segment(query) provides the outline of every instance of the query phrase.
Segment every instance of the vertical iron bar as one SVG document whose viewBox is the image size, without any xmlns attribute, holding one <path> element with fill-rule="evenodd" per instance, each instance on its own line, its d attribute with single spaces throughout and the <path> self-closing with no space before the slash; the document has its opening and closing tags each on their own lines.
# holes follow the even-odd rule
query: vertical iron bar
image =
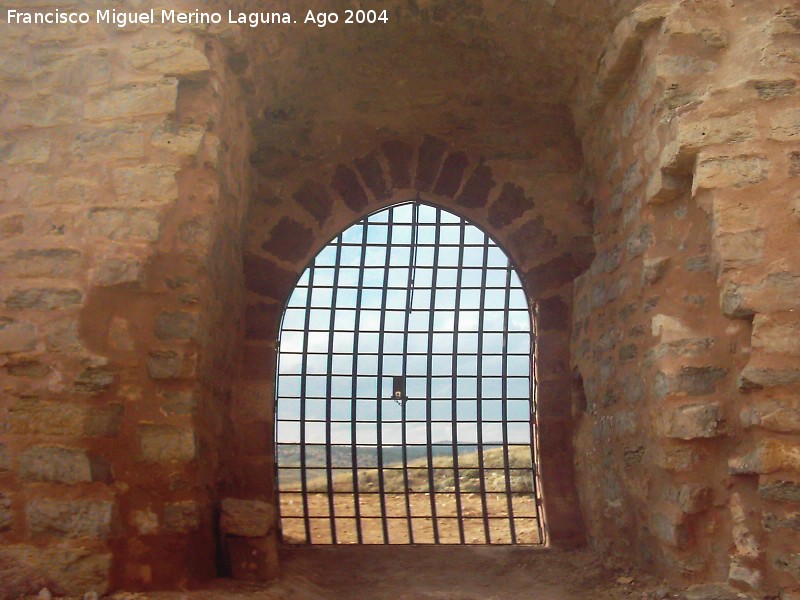
<svg viewBox="0 0 800 600">
<path fill-rule="evenodd" d="M 358 360 L 359 356 L 358 343 L 354 343 L 354 350 L 352 357 L 351 412 L 351 446 L 352 480 L 354 500 L 354 512 L 358 545 L 363 543 L 363 537 L 361 523 L 359 488 L 358 461 L 357 428 L 357 388 Z M 362 243 L 359 261 L 360 266 L 357 285 L 354 330 L 355 336 L 360 328 L 361 306 L 366 257 L 367 231 L 366 218 L 362 222 Z M 335 268 L 339 269 L 341 265 L 337 264 Z"/>
<path fill-rule="evenodd" d="M 483 441 L 482 404 L 482 368 L 483 336 L 485 311 L 484 307 L 485 302 L 489 244 L 488 236 L 483 233 L 483 252 L 478 320 L 477 374 L 477 427 L 478 465 L 481 499 L 481 505 L 485 538 L 485 543 L 491 543 L 491 535 L 488 517 L 488 509 L 487 505 Z"/>
<path fill-rule="evenodd" d="M 433 263 L 431 287 L 431 308 L 429 316 L 427 361 L 426 396 L 426 409 L 427 413 L 426 424 L 426 434 L 428 462 L 428 478 L 432 525 L 435 544 L 439 544 L 439 536 L 435 494 L 435 488 L 433 464 L 432 415 L 432 377 L 431 379 L 433 350 L 434 310 L 435 304 L 434 300 L 438 275 L 438 260 L 440 245 L 441 212 L 439 208 L 435 208 L 435 238 L 433 250 Z"/>
<path fill-rule="evenodd" d="M 384 545 L 389 543 L 388 523 L 387 519 L 383 459 L 382 413 L 383 393 L 383 368 L 384 342 L 387 307 L 388 283 L 390 268 L 388 258 L 388 253 L 391 246 L 393 220 L 395 207 L 391 207 L 387 218 L 386 259 L 386 264 L 384 268 L 381 295 L 378 358 L 377 370 L 376 419 L 377 449 L 377 463 L 381 520 L 383 539 Z"/>
<path fill-rule="evenodd" d="M 409 249 L 409 264 L 407 284 L 408 288 L 407 295 L 407 309 L 405 317 L 402 356 L 401 376 L 406 379 L 407 371 L 408 343 L 411 313 L 413 309 L 413 298 L 414 272 L 416 260 L 416 232 L 419 203 L 415 201 L 412 208 L 411 239 L 412 243 Z M 404 490 L 403 494 L 405 503 L 409 541 L 410 545 L 414 543 L 413 523 L 412 519 L 408 463 L 406 422 L 407 418 L 407 398 L 402 398 L 401 403 L 401 436 Z"/>
<path fill-rule="evenodd" d="M 326 478 L 329 492 L 328 496 L 329 514 L 332 544 L 337 544 L 337 537 L 335 513 L 335 493 L 333 480 L 331 418 L 332 398 L 332 380 L 334 341 L 335 310 L 338 290 L 339 268 L 335 268 L 333 276 L 331 303 L 329 322 L 329 332 L 326 381 L 326 407 L 325 436 Z M 342 242 L 342 235 L 336 238 L 336 265 L 341 264 Z"/>
<path fill-rule="evenodd" d="M 509 445 L 507 394 L 508 356 L 510 295 L 512 275 L 511 267 L 509 264 L 506 279 L 506 283 L 504 303 L 503 332 L 502 379 L 502 394 L 501 411 L 504 471 L 505 477 L 505 486 L 507 498 L 507 507 L 512 545 L 516 543 L 516 533 L 514 517 L 512 486 L 510 475 Z"/>
<path fill-rule="evenodd" d="M 307 378 L 308 354 L 303 351 L 301 361 L 300 417 L 300 464 L 301 488 L 305 534 L 307 545 L 312 543 L 309 509 L 306 466 L 306 447 L 305 430 Z M 304 347 L 308 346 L 312 297 L 316 258 L 309 267 L 308 291 L 306 301 L 304 327 Z"/>
<path fill-rule="evenodd" d="M 457 440 L 458 434 L 458 412 L 457 397 L 458 363 L 459 308 L 461 296 L 462 278 L 464 255 L 465 233 L 465 221 L 461 218 L 459 226 L 459 254 L 457 275 L 453 332 L 453 344 L 451 368 L 452 381 L 451 388 L 451 440 L 453 457 L 454 487 L 459 535 L 459 540 L 462 545 L 466 543 L 464 527 L 460 480 L 459 453 Z"/>
</svg>

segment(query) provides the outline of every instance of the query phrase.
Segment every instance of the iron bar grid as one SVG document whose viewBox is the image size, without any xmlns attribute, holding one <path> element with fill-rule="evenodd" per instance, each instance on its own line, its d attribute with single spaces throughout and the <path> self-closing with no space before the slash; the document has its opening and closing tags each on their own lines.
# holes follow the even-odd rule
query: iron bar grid
<svg viewBox="0 0 800 600">
<path fill-rule="evenodd" d="M 443 210 L 417 201 L 381 210 L 344 231 L 320 252 L 301 277 L 283 315 L 278 357 L 276 420 L 276 475 L 283 542 L 306 544 L 535 544 L 544 543 L 536 481 L 531 314 L 518 277 L 504 252 L 480 229 Z M 406 393 L 401 399 L 393 395 L 398 376 Z"/>
</svg>

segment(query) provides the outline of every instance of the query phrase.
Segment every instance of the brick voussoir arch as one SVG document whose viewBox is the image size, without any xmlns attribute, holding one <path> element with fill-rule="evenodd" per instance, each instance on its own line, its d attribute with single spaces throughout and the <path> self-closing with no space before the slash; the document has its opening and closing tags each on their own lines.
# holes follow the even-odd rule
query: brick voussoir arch
<svg viewBox="0 0 800 600">
<path fill-rule="evenodd" d="M 259 254 L 247 253 L 244 257 L 245 283 L 252 299 L 246 314 L 246 339 L 272 343 L 277 336 L 284 307 L 295 285 L 310 260 L 336 235 L 362 218 L 386 206 L 418 198 L 459 215 L 481 227 L 505 250 L 517 270 L 537 311 L 537 331 L 552 330 L 554 334 L 541 336 L 536 354 L 548 353 L 548 361 L 568 361 L 569 296 L 562 289 L 587 267 L 592 256 L 584 250 L 586 241 L 578 234 L 560 243 L 557 235 L 546 228 L 544 216 L 522 187 L 513 182 L 496 182 L 491 166 L 433 136 L 426 136 L 417 147 L 400 140 L 384 141 L 378 150 L 332 168 L 332 174 L 321 181 L 309 179 L 298 185 L 284 215 L 277 217 L 269 231 L 251 231 L 257 238 L 247 247 L 260 249 Z M 537 373 L 537 425 L 543 510 L 550 544 L 563 547 L 583 544 L 584 534 L 573 474 L 571 399 L 568 368 L 561 373 Z M 264 380 L 274 376 L 273 365 L 268 372 L 261 371 Z M 261 358 L 272 365 L 275 356 Z"/>
</svg>

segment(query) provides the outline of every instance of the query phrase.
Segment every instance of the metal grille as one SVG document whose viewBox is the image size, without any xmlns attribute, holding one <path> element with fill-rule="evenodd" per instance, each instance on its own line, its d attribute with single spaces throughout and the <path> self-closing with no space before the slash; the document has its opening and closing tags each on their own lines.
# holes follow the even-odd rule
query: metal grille
<svg viewBox="0 0 800 600">
<path fill-rule="evenodd" d="M 417 201 L 384 209 L 351 226 L 323 249 L 303 274 L 290 299 L 283 318 L 279 345 L 276 423 L 276 456 L 282 541 L 304 544 L 542 544 L 543 538 L 536 481 L 532 379 L 532 338 L 530 309 L 518 277 L 504 252 L 482 231 L 453 214 Z"/>
</svg>

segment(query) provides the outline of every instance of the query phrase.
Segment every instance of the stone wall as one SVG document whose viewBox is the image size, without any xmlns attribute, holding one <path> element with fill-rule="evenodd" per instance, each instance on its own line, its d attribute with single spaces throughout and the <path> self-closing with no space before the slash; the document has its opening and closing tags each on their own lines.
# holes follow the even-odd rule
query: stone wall
<svg viewBox="0 0 800 600">
<path fill-rule="evenodd" d="M 248 194 L 248 134 L 236 78 L 226 77 L 228 55 L 236 51 L 237 31 L 190 26 L 121 28 L 95 25 L 5 28 L 0 74 L 3 83 L 0 185 L 0 250 L 2 263 L 0 333 L 3 396 L 0 400 L 0 595 L 13 595 L 47 586 L 54 592 L 106 591 L 111 586 L 147 587 L 184 585 L 215 572 L 218 497 L 226 490 L 217 480 L 233 448 L 222 448 L 231 428 L 226 416 L 242 334 L 241 223 Z"/>
<path fill-rule="evenodd" d="M 541 478 L 550 543 L 568 546 L 582 542 L 639 560 L 682 583 L 717 581 L 768 596 L 800 589 L 798 531 L 800 386 L 797 309 L 800 293 L 799 22 L 796 6 L 786 0 L 717 1 L 635 0 L 452 3 L 434 0 L 388 5 L 393 25 L 385 29 L 289 27 L 265 30 L 230 26 L 2 26 L 0 70 L 0 595 L 49 587 L 55 592 L 182 586 L 217 573 L 262 580 L 278 573 L 272 456 L 275 340 L 284 303 L 304 266 L 332 237 L 365 214 L 417 195 L 474 221 L 502 244 L 522 274 L 537 315 L 536 377 Z M 28 0 L 3 6 L 96 8 L 97 1 Z M 325 10 L 329 1 L 312 0 L 308 8 Z"/>
<path fill-rule="evenodd" d="M 800 471 L 797 460 L 799 371 L 795 338 L 800 302 L 797 154 L 800 131 L 797 76 L 800 59 L 800 15 L 790 2 L 692 3 L 646 2 L 618 25 L 601 60 L 598 78 L 585 81 L 578 105 L 594 210 L 596 259 L 575 284 L 572 349 L 575 408 L 581 415 L 576 449 L 583 506 L 593 544 L 636 557 L 680 582 L 720 581 L 764 595 L 799 587 L 797 524 Z"/>
</svg>

